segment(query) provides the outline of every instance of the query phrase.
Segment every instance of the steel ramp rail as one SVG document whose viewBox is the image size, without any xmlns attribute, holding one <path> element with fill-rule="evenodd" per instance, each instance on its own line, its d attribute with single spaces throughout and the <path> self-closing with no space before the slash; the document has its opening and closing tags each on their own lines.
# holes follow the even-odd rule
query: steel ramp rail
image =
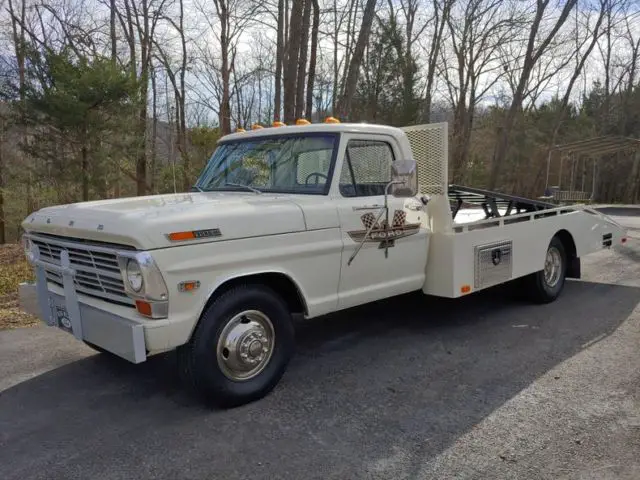
<svg viewBox="0 0 640 480">
<path fill-rule="evenodd" d="M 497 192 L 481 189 L 451 184 L 448 188 L 448 194 L 451 206 L 452 214 L 454 220 L 460 208 L 464 205 L 470 205 L 481 206 L 486 216 L 485 219 L 513 215 L 511 214 L 528 213 L 558 207 L 555 204 Z M 500 209 L 507 210 L 501 214 Z"/>
</svg>

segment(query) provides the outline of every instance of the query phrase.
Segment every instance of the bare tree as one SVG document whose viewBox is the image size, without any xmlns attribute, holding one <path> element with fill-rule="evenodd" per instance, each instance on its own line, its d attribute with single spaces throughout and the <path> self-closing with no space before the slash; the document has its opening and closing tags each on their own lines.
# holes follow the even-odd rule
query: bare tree
<svg viewBox="0 0 640 480">
<path fill-rule="evenodd" d="M 320 10 L 318 0 L 311 0 L 313 7 L 313 18 L 311 38 L 311 46 L 307 84 L 306 103 L 305 112 L 306 116 L 310 121 L 312 116 L 314 83 L 315 79 L 317 56 L 320 15 Z"/>
<path fill-rule="evenodd" d="M 286 0 L 278 0 L 277 26 L 276 47 L 276 61 L 275 76 L 274 80 L 275 84 L 274 115 L 274 120 L 279 121 L 282 105 L 281 106 L 282 100 L 282 77 L 283 61 L 285 49 L 285 42 L 286 36 L 284 35 L 285 19 L 285 12 L 284 12 Z"/>
<path fill-rule="evenodd" d="M 356 88 L 358 75 L 364 54 L 365 48 L 370 34 L 375 12 L 377 0 L 367 0 L 363 15 L 362 22 L 355 47 L 349 63 L 348 73 L 344 82 L 344 91 L 337 105 L 338 115 L 342 118 L 348 118 L 350 113 L 351 105 Z"/>
<path fill-rule="evenodd" d="M 284 93 L 284 121 L 287 123 L 293 123 L 296 118 L 296 102 L 298 78 L 298 65 L 303 34 L 302 22 L 300 20 L 303 14 L 305 0 L 292 0 L 291 19 L 289 27 L 288 52 L 286 61 L 284 67 L 284 77 L 283 81 Z"/>
<path fill-rule="evenodd" d="M 418 108 L 415 96 L 415 89 L 418 72 L 418 67 L 416 61 L 415 45 L 421 40 L 423 35 L 429 27 L 433 29 L 427 54 L 427 71 L 424 92 L 425 103 L 424 108 L 427 118 L 430 112 L 435 76 L 436 63 L 440 53 L 444 29 L 452 5 L 455 0 L 432 0 L 432 17 L 421 21 L 418 13 L 425 7 L 420 0 L 400 0 L 400 11 L 402 12 L 404 28 L 404 45 L 396 42 L 396 49 L 402 65 L 402 82 L 403 86 L 401 111 L 404 113 L 402 123 L 407 124 L 417 120 Z M 396 19 L 395 3 L 391 0 L 387 0 L 390 16 Z"/>
<path fill-rule="evenodd" d="M 305 82 L 308 46 L 311 8 L 311 0 L 304 0 L 304 7 L 302 17 L 300 48 L 298 62 L 298 68 L 296 78 L 296 90 L 295 117 L 300 118 L 303 116 L 305 103 Z"/>
<path fill-rule="evenodd" d="M 230 133 L 231 129 L 230 92 L 230 76 L 234 63 L 235 55 L 235 51 L 231 51 L 231 60 L 229 57 L 231 49 L 231 41 L 229 33 L 231 29 L 231 18 L 229 8 L 228 0 L 213 0 L 220 23 L 220 34 L 219 38 L 220 42 L 221 63 L 222 95 L 219 113 L 219 122 L 221 129 L 223 135 Z"/>
<path fill-rule="evenodd" d="M 110 27 L 111 53 L 111 58 L 114 65 L 116 64 L 117 60 L 117 45 L 116 22 L 116 0 L 109 0 L 110 19 L 109 23 Z"/>
<path fill-rule="evenodd" d="M 341 26 L 344 20 L 346 13 L 338 7 L 338 0 L 333 0 L 331 11 L 333 21 L 331 25 L 332 29 L 329 33 L 332 41 L 332 59 L 331 92 L 331 97 L 332 105 L 331 110 L 332 114 L 335 114 L 340 82 L 339 84 L 340 75 L 339 74 L 341 65 L 339 56 L 340 52 L 340 40 Z M 348 57 L 349 53 L 348 48 L 345 48 L 342 60 L 345 61 L 344 57 Z M 351 6 L 356 2 L 352 0 Z M 348 12 L 352 12 L 350 8 Z"/>
<path fill-rule="evenodd" d="M 560 107 L 553 130 L 553 141 L 557 135 L 558 130 L 566 115 L 568 106 L 575 84 L 583 71 L 587 60 L 591 55 L 594 49 L 604 33 L 602 26 L 604 21 L 611 10 L 612 4 L 616 0 L 599 0 L 599 10 L 593 27 L 590 26 L 589 18 L 587 17 L 582 28 L 576 24 L 576 46 L 571 56 L 575 58 L 576 64 L 561 100 Z M 585 34 L 583 38 L 579 37 L 581 29 Z"/>
<path fill-rule="evenodd" d="M 232 114 L 231 110 L 232 90 L 231 79 L 236 62 L 237 48 L 237 43 L 242 34 L 253 21 L 259 4 L 240 0 L 213 0 L 214 12 L 209 11 L 206 3 L 198 4 L 198 9 L 209 27 L 216 37 L 219 43 L 213 49 L 208 45 L 200 45 L 202 60 L 207 64 L 207 68 L 214 69 L 219 76 L 219 80 L 208 77 L 212 82 L 220 86 L 212 86 L 217 92 L 217 109 L 220 128 L 223 135 L 231 132 L 231 120 Z M 219 55 L 219 62 L 215 59 Z"/>
<path fill-rule="evenodd" d="M 424 94 L 423 117 L 426 122 L 430 122 L 433 99 L 433 95 L 438 62 L 440 56 L 445 28 L 452 8 L 456 0 L 432 0 L 433 15 L 432 22 L 432 31 L 428 48 L 423 48 L 427 54 Z"/>
<path fill-rule="evenodd" d="M 126 40 L 129 46 L 131 76 L 137 79 L 139 87 L 138 133 L 140 141 L 136 157 L 136 191 L 138 195 L 144 195 L 147 191 L 147 116 L 149 74 L 151 62 L 153 39 L 158 22 L 163 16 L 167 0 L 124 0 L 124 14 L 118 10 L 117 14 Z M 138 59 L 137 46 L 139 46 L 139 57 Z"/>
<path fill-rule="evenodd" d="M 446 21 L 449 33 L 448 43 L 453 58 L 450 60 L 447 53 L 443 52 L 443 67 L 441 71 L 444 79 L 454 115 L 452 131 L 453 135 L 452 148 L 452 180 L 458 184 L 463 181 L 470 148 L 472 128 L 477 104 L 500 80 L 504 71 L 501 63 L 495 61 L 499 47 L 513 40 L 514 22 L 513 12 L 506 8 L 502 0 L 467 0 L 458 4 L 459 8 L 447 15 Z"/>
<path fill-rule="evenodd" d="M 14 5 L 14 0 L 8 0 L 8 7 L 12 29 L 12 37 L 15 56 L 17 64 L 19 84 L 20 118 L 20 134 L 23 145 L 27 143 L 27 136 L 25 112 L 26 108 L 25 102 L 26 80 L 26 33 L 27 31 L 26 0 L 19 1 L 19 6 Z M 34 211 L 34 206 L 31 165 L 29 163 L 27 157 L 24 162 L 28 172 L 26 184 L 27 209 L 27 213 Z"/>
<path fill-rule="evenodd" d="M 497 184 L 501 168 L 507 154 L 511 132 L 515 123 L 517 114 L 521 108 L 527 86 L 533 70 L 542 57 L 576 5 L 577 0 L 566 0 L 557 18 L 552 23 L 551 29 L 540 39 L 540 28 L 551 0 L 536 0 L 534 18 L 530 24 L 526 50 L 521 68 L 518 82 L 509 108 L 506 113 L 505 118 L 499 130 L 493 156 L 488 184 L 488 189 L 494 189 Z"/>
</svg>

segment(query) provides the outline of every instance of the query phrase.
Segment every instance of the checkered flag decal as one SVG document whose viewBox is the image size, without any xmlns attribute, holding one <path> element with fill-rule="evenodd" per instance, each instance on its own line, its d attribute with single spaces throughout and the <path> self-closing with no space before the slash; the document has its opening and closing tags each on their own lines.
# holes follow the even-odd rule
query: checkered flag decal
<svg viewBox="0 0 640 480">
<path fill-rule="evenodd" d="M 405 224 L 406 216 L 406 212 L 405 212 L 401 210 L 396 210 L 394 213 L 393 217 L 392 224 L 394 227 L 399 227 L 404 225 Z"/>
<path fill-rule="evenodd" d="M 361 219 L 363 224 L 365 228 L 365 229 L 369 230 L 371 228 L 376 226 L 376 218 L 374 214 L 372 213 L 367 213 L 363 215 L 362 214 Z"/>
<path fill-rule="evenodd" d="M 376 224 L 376 216 L 372 213 L 367 213 L 363 215 L 362 214 L 361 219 L 365 229 L 369 230 L 371 228 L 380 228 L 382 229 L 387 228 L 387 223 L 386 219 L 382 219 L 380 223 Z M 404 225 L 406 220 L 406 212 L 400 210 L 396 210 L 393 215 L 392 224 L 393 227 L 400 227 Z"/>
</svg>

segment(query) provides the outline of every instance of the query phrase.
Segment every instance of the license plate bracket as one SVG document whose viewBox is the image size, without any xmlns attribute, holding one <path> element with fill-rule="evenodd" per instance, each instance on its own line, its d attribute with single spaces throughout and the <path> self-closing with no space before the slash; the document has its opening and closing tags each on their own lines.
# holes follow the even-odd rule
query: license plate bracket
<svg viewBox="0 0 640 480">
<path fill-rule="evenodd" d="M 73 334 L 73 329 L 72 325 L 67 308 L 65 306 L 55 305 L 53 307 L 53 313 L 55 322 L 55 326 L 69 333 Z"/>
</svg>

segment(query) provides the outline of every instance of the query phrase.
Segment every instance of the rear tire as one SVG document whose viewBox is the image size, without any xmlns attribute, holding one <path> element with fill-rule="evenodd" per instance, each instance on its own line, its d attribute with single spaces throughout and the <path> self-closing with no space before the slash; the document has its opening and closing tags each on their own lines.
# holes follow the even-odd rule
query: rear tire
<svg viewBox="0 0 640 480">
<path fill-rule="evenodd" d="M 544 269 L 525 278 L 525 287 L 531 299 L 536 303 L 549 303 L 555 300 L 560 294 L 564 287 L 567 269 L 567 259 L 566 252 L 562 243 L 558 237 L 553 237 L 546 252 Z"/>
<path fill-rule="evenodd" d="M 183 378 L 206 403 L 221 407 L 234 407 L 254 401 L 267 395 L 281 379 L 294 352 L 294 331 L 291 315 L 284 301 L 269 288 L 259 285 L 242 285 L 223 294 L 207 308 L 188 343 L 178 349 L 179 368 Z"/>
</svg>

